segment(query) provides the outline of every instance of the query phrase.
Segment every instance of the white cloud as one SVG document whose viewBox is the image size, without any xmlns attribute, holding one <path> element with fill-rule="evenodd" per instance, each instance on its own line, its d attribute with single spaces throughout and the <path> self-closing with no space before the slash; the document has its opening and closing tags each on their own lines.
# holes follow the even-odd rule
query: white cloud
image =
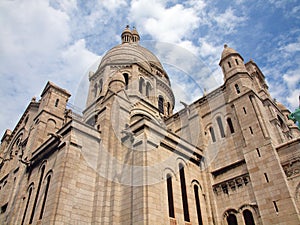
<svg viewBox="0 0 300 225">
<path fill-rule="evenodd" d="M 173 43 L 178 43 L 184 39 L 184 38 L 188 38 L 190 33 L 198 26 L 199 19 L 194 9 L 192 8 L 185 8 L 182 4 L 177 4 L 170 7 L 165 6 L 161 2 L 154 0 L 137 0 L 132 2 L 130 12 L 130 17 L 132 20 L 137 22 L 138 27 L 142 28 L 142 32 L 143 31 L 151 35 L 156 40 Z"/>
<path fill-rule="evenodd" d="M 76 80 L 81 77 L 90 64 L 96 60 L 97 56 L 86 49 L 84 40 L 75 41 L 72 45 L 72 37 L 70 31 L 69 22 L 70 16 L 61 10 L 52 8 L 44 1 L 35 1 L 27 0 L 26 2 L 22 1 L 0 1 L 0 24 L 2 28 L 2 35 L 0 35 L 0 48 L 2 60 L 0 66 L 0 74 L 1 78 L 0 89 L 0 104 L 6 106 L 6 110 L 0 112 L 0 121 L 1 133 L 7 127 L 13 129 L 21 114 L 30 100 L 32 96 L 40 94 L 47 81 L 50 80 L 71 91 L 75 88 Z"/>
<path fill-rule="evenodd" d="M 300 88 L 294 90 L 292 90 L 289 96 L 286 97 L 286 101 L 291 105 L 291 111 L 293 112 L 296 108 L 300 107 L 299 104 Z"/>
<path fill-rule="evenodd" d="M 223 32 L 224 32 L 223 35 L 230 33 L 232 33 L 237 31 L 236 28 L 242 24 L 247 18 L 244 16 L 238 16 L 236 15 L 234 10 L 230 7 L 226 9 L 224 13 L 220 14 L 213 12 L 213 14 L 211 14 L 211 18 L 214 18 L 215 22 L 216 21 L 219 28 L 222 28 Z"/>
</svg>

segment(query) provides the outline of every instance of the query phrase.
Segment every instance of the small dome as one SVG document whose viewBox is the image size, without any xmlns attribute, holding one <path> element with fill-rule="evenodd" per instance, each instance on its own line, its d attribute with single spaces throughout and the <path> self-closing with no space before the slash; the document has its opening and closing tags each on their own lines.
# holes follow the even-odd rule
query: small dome
<svg viewBox="0 0 300 225">
<path fill-rule="evenodd" d="M 130 28 L 129 30 L 129 25 L 127 25 L 123 31 L 121 35 L 122 43 L 128 43 L 130 42 L 132 38 L 132 34 Z"/>
<path fill-rule="evenodd" d="M 140 38 L 140 37 L 135 27 L 134 26 L 132 32 L 131 30 L 132 36 L 132 41 L 135 42 L 139 42 Z"/>
<path fill-rule="evenodd" d="M 238 52 L 232 48 L 228 47 L 226 43 L 224 46 L 224 49 L 221 56 L 221 59 L 223 59 L 232 54 L 238 54 Z"/>
<path fill-rule="evenodd" d="M 240 54 L 235 50 L 232 48 L 228 47 L 228 46 L 226 43 L 224 46 L 224 49 L 222 53 L 221 58 L 219 65 L 221 65 L 221 62 L 229 56 L 232 55 L 238 55 L 244 62 L 244 60 Z"/>
<path fill-rule="evenodd" d="M 131 35 L 131 31 L 128 24 L 123 31 L 122 34 L 123 35 L 125 33 L 130 33 Z"/>
</svg>

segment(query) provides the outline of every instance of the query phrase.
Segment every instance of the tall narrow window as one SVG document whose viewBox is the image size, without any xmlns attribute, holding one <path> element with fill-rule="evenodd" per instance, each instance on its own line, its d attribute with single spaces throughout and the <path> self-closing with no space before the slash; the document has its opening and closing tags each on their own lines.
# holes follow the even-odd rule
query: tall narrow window
<svg viewBox="0 0 300 225">
<path fill-rule="evenodd" d="M 277 214 L 279 211 L 276 201 L 273 201 L 274 208 Z"/>
<path fill-rule="evenodd" d="M 245 225 L 255 225 L 254 219 L 251 211 L 247 209 L 243 211 L 243 216 L 245 223 Z"/>
<path fill-rule="evenodd" d="M 229 68 L 231 68 L 231 63 L 229 61 L 228 64 Z"/>
<path fill-rule="evenodd" d="M 227 221 L 228 225 L 238 225 L 236 216 L 233 214 L 229 214 L 227 218 Z"/>
<path fill-rule="evenodd" d="M 167 104 L 167 112 L 169 116 L 171 113 L 171 106 L 169 102 Z"/>
<path fill-rule="evenodd" d="M 239 65 L 238 59 L 235 59 L 236 64 Z"/>
<path fill-rule="evenodd" d="M 51 176 L 50 174 L 47 178 L 47 181 L 45 189 L 44 194 L 42 205 L 42 206 L 39 218 L 41 220 L 43 216 L 44 211 L 47 198 L 49 188 L 50 184 Z"/>
<path fill-rule="evenodd" d="M 56 99 L 55 103 L 55 107 L 58 107 L 59 101 L 59 99 Z"/>
<path fill-rule="evenodd" d="M 225 134 L 223 126 L 222 121 L 220 117 L 217 117 L 217 121 L 220 132 L 221 137 L 224 138 L 225 136 Z"/>
<path fill-rule="evenodd" d="M 143 93 L 144 79 L 143 80 L 142 76 L 139 80 L 139 91 L 142 95 Z"/>
<path fill-rule="evenodd" d="M 94 97 L 97 97 L 98 87 L 97 82 L 94 86 L 93 93 L 94 91 Z"/>
<path fill-rule="evenodd" d="M 160 113 L 164 113 L 164 98 L 160 95 L 158 98 L 158 108 Z"/>
<path fill-rule="evenodd" d="M 146 96 L 149 97 L 150 97 L 151 86 L 150 83 L 147 82 L 146 87 Z"/>
<path fill-rule="evenodd" d="M 284 129 L 284 123 L 282 119 L 278 114 L 277 116 L 278 120 L 280 124 L 281 129 Z"/>
<path fill-rule="evenodd" d="M 22 220 L 21 225 L 23 225 L 26 218 L 26 216 L 28 208 L 29 205 L 32 192 L 32 188 L 33 190 L 32 186 L 31 186 L 28 191 L 27 201 L 25 207 L 25 208 Z"/>
<path fill-rule="evenodd" d="M 127 91 L 129 82 L 129 77 L 127 73 L 124 73 L 123 76 L 125 80 L 125 88 Z"/>
<path fill-rule="evenodd" d="M 267 183 L 269 183 L 269 179 L 267 175 L 267 173 L 264 173 L 265 178 Z"/>
<path fill-rule="evenodd" d="M 247 114 L 246 108 L 244 106 L 243 108 L 244 114 Z"/>
<path fill-rule="evenodd" d="M 45 165 L 43 165 L 41 169 L 41 173 L 38 185 L 36 194 L 32 210 L 30 219 L 29 224 L 32 224 L 34 217 L 36 207 L 38 199 L 41 186 L 44 174 L 45 169 Z"/>
<path fill-rule="evenodd" d="M 234 133 L 235 132 L 234 129 L 231 118 L 227 118 L 227 123 L 229 127 L 231 133 Z"/>
<path fill-rule="evenodd" d="M 239 85 L 237 84 L 235 84 L 236 93 L 239 94 L 240 92 Z"/>
<path fill-rule="evenodd" d="M 213 127 L 210 127 L 209 129 L 211 137 L 213 142 L 217 142 L 216 141 L 215 135 Z"/>
<path fill-rule="evenodd" d="M 172 179 L 171 175 L 168 174 L 167 177 L 167 185 L 168 199 L 169 215 L 169 217 L 175 218 L 174 205 L 173 192 L 172 183 Z"/>
<path fill-rule="evenodd" d="M 103 92 L 102 91 L 103 85 L 103 81 L 104 80 L 100 79 L 99 84 L 99 93 Z"/>
<path fill-rule="evenodd" d="M 187 197 L 186 186 L 184 170 L 184 166 L 181 164 L 179 165 L 180 173 L 180 181 L 181 185 L 182 199 L 183 209 L 184 215 L 184 219 L 186 222 L 190 222 L 189 212 L 188 205 L 188 201 Z"/>
<path fill-rule="evenodd" d="M 203 225 L 202 217 L 201 212 L 201 208 L 199 196 L 199 189 L 197 185 L 194 185 L 194 191 L 196 204 L 197 212 L 198 223 L 199 225 Z"/>
</svg>

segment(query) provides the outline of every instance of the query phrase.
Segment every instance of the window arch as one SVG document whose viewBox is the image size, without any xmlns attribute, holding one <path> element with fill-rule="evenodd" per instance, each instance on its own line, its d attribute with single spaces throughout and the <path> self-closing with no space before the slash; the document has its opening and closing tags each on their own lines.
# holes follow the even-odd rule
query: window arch
<svg viewBox="0 0 300 225">
<path fill-rule="evenodd" d="M 197 213 L 198 223 L 199 225 L 203 225 L 201 210 L 200 200 L 199 195 L 199 189 L 198 185 L 194 184 L 194 192 L 196 205 Z"/>
<path fill-rule="evenodd" d="M 187 193 L 186 189 L 186 185 L 184 169 L 183 163 L 182 165 L 180 162 L 179 166 L 179 170 L 180 180 L 182 196 L 182 202 L 184 215 L 184 219 L 186 222 L 190 222 L 189 212 L 188 205 Z"/>
<path fill-rule="evenodd" d="M 168 201 L 169 213 L 169 217 L 174 218 L 175 218 L 174 204 L 173 193 L 172 180 L 172 176 L 169 174 L 167 174 L 167 185 Z"/>
<path fill-rule="evenodd" d="M 216 139 L 213 127 L 209 127 L 210 134 L 213 142 L 216 142 Z"/>
<path fill-rule="evenodd" d="M 224 130 L 221 118 L 219 117 L 217 117 L 217 121 L 220 132 L 221 137 L 224 138 L 225 136 Z"/>
<path fill-rule="evenodd" d="M 139 83 L 139 91 L 142 95 L 143 93 L 143 87 L 145 82 L 143 78 L 141 77 L 140 76 Z"/>
<path fill-rule="evenodd" d="M 28 190 L 27 200 L 26 203 L 23 216 L 22 220 L 21 225 L 23 225 L 25 221 L 27 212 L 31 197 L 33 188 L 33 184 L 31 185 L 30 186 Z"/>
<path fill-rule="evenodd" d="M 228 225 L 238 225 L 236 216 L 234 214 L 230 213 L 227 217 L 227 221 Z"/>
<path fill-rule="evenodd" d="M 45 189 L 43 198 L 42 205 L 39 218 L 41 220 L 43 216 L 44 211 L 46 202 L 49 189 L 51 179 L 51 175 L 50 173 L 47 177 L 47 179 Z"/>
<path fill-rule="evenodd" d="M 235 132 L 234 129 L 231 118 L 227 118 L 227 123 L 231 133 L 232 134 Z"/>
<path fill-rule="evenodd" d="M 164 112 L 164 100 L 163 96 L 159 95 L 158 100 L 158 106 L 159 112 L 163 114 Z"/>
<path fill-rule="evenodd" d="M 125 80 L 125 89 L 127 90 L 128 89 L 129 79 L 129 75 L 126 73 L 124 73 L 123 76 Z"/>
<path fill-rule="evenodd" d="M 249 210 L 247 209 L 243 211 L 243 216 L 245 223 L 245 225 L 255 225 L 255 224 L 252 212 Z"/>
</svg>

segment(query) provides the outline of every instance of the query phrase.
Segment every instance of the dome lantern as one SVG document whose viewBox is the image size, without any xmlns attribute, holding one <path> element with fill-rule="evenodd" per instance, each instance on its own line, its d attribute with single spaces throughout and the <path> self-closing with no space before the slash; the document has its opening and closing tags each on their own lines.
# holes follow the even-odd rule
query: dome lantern
<svg viewBox="0 0 300 225">
<path fill-rule="evenodd" d="M 132 34 L 129 28 L 129 25 L 127 25 L 121 35 L 122 43 L 122 44 L 125 43 L 130 43 L 132 39 Z"/>
</svg>

